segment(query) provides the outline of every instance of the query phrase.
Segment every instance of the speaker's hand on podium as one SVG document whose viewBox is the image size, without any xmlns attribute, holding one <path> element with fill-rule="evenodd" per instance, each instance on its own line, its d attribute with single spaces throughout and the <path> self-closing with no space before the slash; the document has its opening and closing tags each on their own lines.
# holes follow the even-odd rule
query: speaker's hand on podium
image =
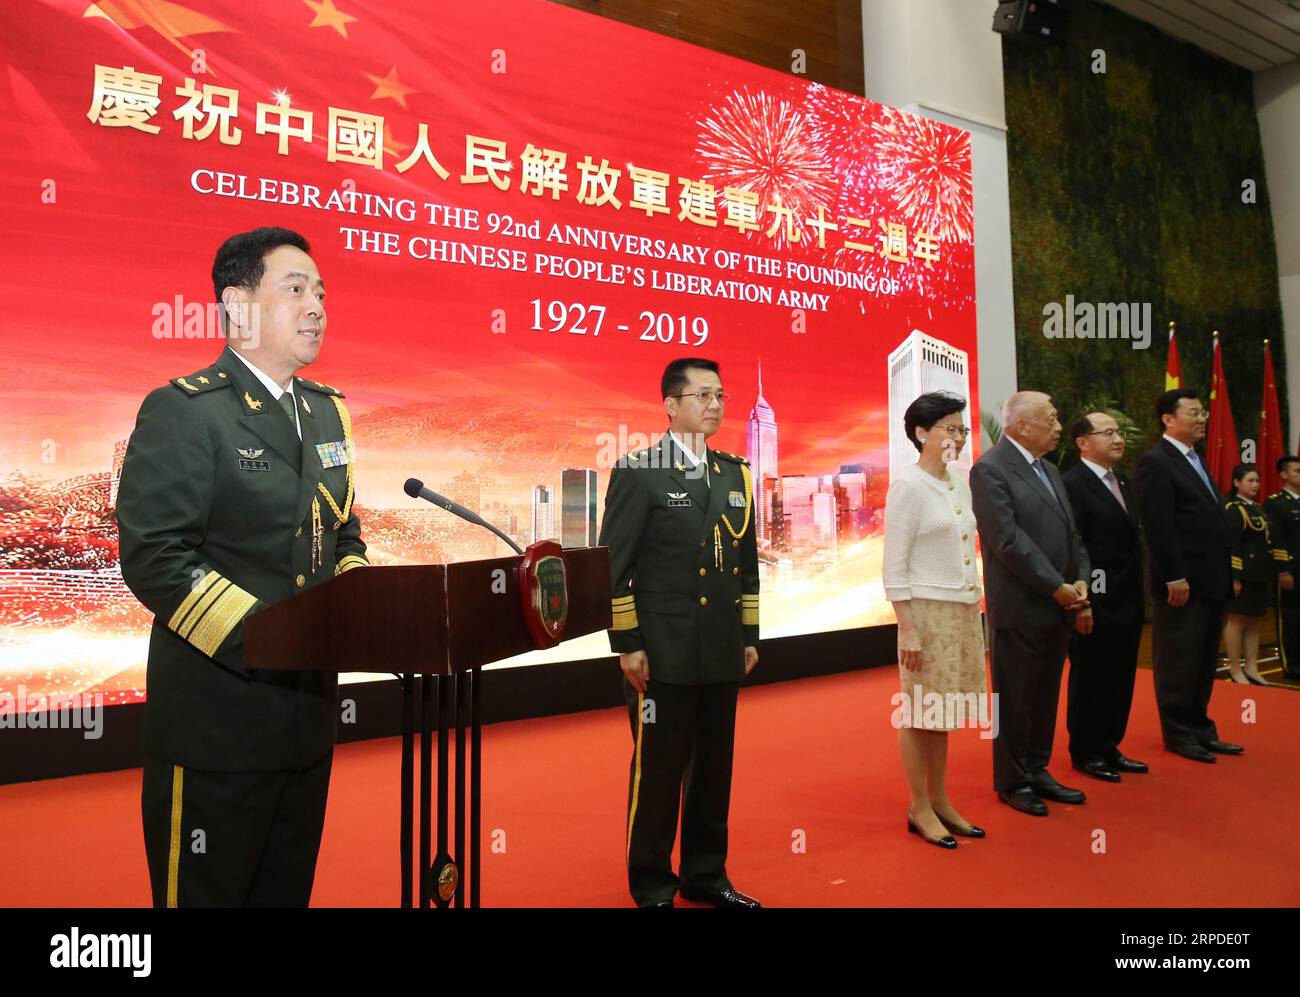
<svg viewBox="0 0 1300 997">
<path fill-rule="evenodd" d="M 620 665 L 628 681 L 638 692 L 643 693 L 647 690 L 649 675 L 648 659 L 644 651 L 620 654 Z"/>
<path fill-rule="evenodd" d="M 758 653 L 756 647 L 747 645 L 744 649 L 745 667 L 745 675 L 747 676 L 757 664 L 759 659 Z"/>
</svg>

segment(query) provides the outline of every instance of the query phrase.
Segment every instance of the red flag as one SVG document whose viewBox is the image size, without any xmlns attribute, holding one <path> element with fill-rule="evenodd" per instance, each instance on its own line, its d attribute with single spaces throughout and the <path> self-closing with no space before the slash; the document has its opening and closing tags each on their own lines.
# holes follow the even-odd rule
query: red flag
<svg viewBox="0 0 1300 997">
<path fill-rule="evenodd" d="M 1275 381 L 1274 369 L 1267 338 L 1264 342 L 1265 359 L 1263 395 L 1261 406 L 1261 414 L 1256 461 L 1261 479 L 1261 499 L 1281 489 L 1281 482 L 1275 466 L 1278 459 L 1284 455 L 1285 447 L 1280 424 L 1280 410 Z"/>
<path fill-rule="evenodd" d="M 1175 340 L 1175 323 L 1171 321 L 1169 325 L 1169 341 L 1167 359 L 1167 367 L 1165 379 L 1165 391 L 1181 387 L 1181 368 Z"/>
<path fill-rule="evenodd" d="M 1240 460 L 1239 445 L 1229 401 L 1228 389 L 1224 372 L 1218 330 L 1213 333 L 1213 359 L 1206 447 L 1206 462 L 1207 472 L 1223 494 L 1231 493 L 1232 470 Z"/>
</svg>

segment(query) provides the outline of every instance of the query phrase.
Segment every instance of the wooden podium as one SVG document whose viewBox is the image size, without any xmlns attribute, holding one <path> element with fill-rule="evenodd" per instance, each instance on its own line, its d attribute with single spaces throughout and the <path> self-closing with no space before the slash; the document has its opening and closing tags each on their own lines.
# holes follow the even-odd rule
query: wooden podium
<svg viewBox="0 0 1300 997">
<path fill-rule="evenodd" d="M 245 624 L 245 666 L 251 668 L 295 671 L 396 673 L 402 691 L 401 831 L 402 907 L 412 907 L 415 898 L 413 876 L 414 719 L 417 694 L 421 705 L 420 846 L 418 906 L 464 906 L 464 870 L 469 869 L 469 907 L 479 907 L 481 830 L 481 665 L 611 627 L 610 577 L 607 547 L 560 549 L 556 543 L 540 542 L 520 556 L 445 564 L 356 568 L 249 617 Z M 561 624 L 539 637 L 538 613 L 526 608 L 525 596 L 536 597 L 525 578 L 541 556 L 558 554 L 564 564 L 563 597 L 568 609 Z M 438 854 L 431 855 L 432 732 L 435 700 L 438 714 Z M 454 845 L 448 843 L 448 745 L 453 707 L 456 744 Z M 469 851 L 466 863 L 466 727 L 469 732 Z M 552 590 L 546 597 L 553 614 L 558 604 Z"/>
</svg>

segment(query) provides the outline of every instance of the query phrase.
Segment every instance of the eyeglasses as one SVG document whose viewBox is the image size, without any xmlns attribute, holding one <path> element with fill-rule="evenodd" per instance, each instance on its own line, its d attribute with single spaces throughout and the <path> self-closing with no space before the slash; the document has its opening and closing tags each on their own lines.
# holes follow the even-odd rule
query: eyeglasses
<svg viewBox="0 0 1300 997">
<path fill-rule="evenodd" d="M 950 437 L 958 437 L 965 438 L 969 436 L 971 432 L 970 427 L 963 425 L 948 425 L 939 427 L 947 432 Z"/>
<path fill-rule="evenodd" d="M 1094 432 L 1085 435 L 1092 436 L 1104 436 L 1110 439 L 1123 439 L 1127 436 L 1123 429 L 1114 428 Z"/>
<path fill-rule="evenodd" d="M 704 390 L 696 392 L 673 395 L 668 397 L 681 398 L 697 398 L 702 404 L 707 405 L 711 399 L 716 399 L 719 404 L 724 404 L 733 396 L 720 390 L 716 391 Z"/>
</svg>

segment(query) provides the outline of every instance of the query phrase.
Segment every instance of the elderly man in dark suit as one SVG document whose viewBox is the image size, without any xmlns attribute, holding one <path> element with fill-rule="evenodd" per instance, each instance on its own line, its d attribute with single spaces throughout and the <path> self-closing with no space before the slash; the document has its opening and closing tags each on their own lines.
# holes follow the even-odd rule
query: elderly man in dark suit
<svg viewBox="0 0 1300 997">
<path fill-rule="evenodd" d="M 1067 721 L 1073 767 L 1097 779 L 1118 783 L 1121 773 L 1147 773 L 1147 764 L 1125 757 L 1119 750 L 1130 714 L 1144 614 L 1141 541 L 1136 500 L 1124 475 L 1116 469 L 1125 452 L 1125 434 L 1113 417 L 1102 411 L 1080 416 L 1069 432 L 1081 460 L 1062 475 L 1091 566 L 1090 605 L 1076 616 L 1069 657 Z"/>
<path fill-rule="evenodd" d="M 1009 398 L 1002 412 L 1003 439 L 976 462 L 970 476 L 973 507 L 982 544 L 993 686 L 998 701 L 1000 732 L 994 743 L 994 785 L 1000 799 L 1019 811 L 1036 816 L 1047 816 L 1046 800 L 1077 804 L 1086 801 L 1082 791 L 1061 785 L 1045 770 L 1051 755 L 1062 672 L 1071 634 L 1071 614 L 1087 606 L 1088 555 L 1077 530 L 1064 483 L 1054 464 L 1040 459 L 1055 448 L 1062 430 L 1049 395 L 1026 390 Z"/>
<path fill-rule="evenodd" d="M 1221 741 L 1207 711 L 1217 667 L 1225 604 L 1231 593 L 1230 547 L 1221 497 L 1193 446 L 1205 437 L 1207 414 L 1195 391 L 1176 388 L 1161 395 L 1155 408 L 1165 434 L 1138 461 L 1135 484 L 1149 548 L 1149 572 L 1153 605 L 1152 639 L 1156 696 L 1165 746 L 1178 755 L 1202 762 L 1215 763 L 1217 754 L 1241 754 L 1243 747 Z"/>
</svg>

